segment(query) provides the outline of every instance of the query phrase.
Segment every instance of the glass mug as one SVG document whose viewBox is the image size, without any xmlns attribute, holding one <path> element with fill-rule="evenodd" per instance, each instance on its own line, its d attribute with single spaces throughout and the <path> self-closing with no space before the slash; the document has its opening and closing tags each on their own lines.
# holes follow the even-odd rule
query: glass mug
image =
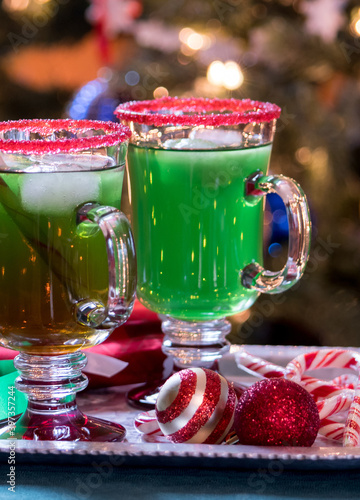
<svg viewBox="0 0 360 500">
<path fill-rule="evenodd" d="M 25 120 L 0 123 L 0 341 L 2 346 L 20 351 L 14 362 L 20 373 L 15 385 L 28 396 L 28 409 L 16 424 L 15 437 L 27 439 L 118 441 L 124 439 L 125 431 L 122 426 L 83 415 L 76 406 L 75 394 L 86 387 L 88 379 L 80 372 L 86 363 L 86 357 L 79 349 L 102 343 L 115 328 L 125 322 L 132 311 L 136 284 L 136 273 L 134 245 L 128 221 L 120 211 L 120 204 L 125 158 L 130 130 L 120 125 L 99 122 L 67 120 Z M 2 438 L 10 430 L 3 429 Z"/>
<path fill-rule="evenodd" d="M 132 133 L 128 151 L 128 170 L 135 246 L 138 250 L 137 261 L 138 277 L 137 296 L 146 307 L 162 315 L 162 328 L 165 335 L 163 349 L 165 353 L 174 357 L 175 364 L 181 368 L 192 366 L 210 366 L 230 348 L 224 336 L 230 332 L 230 323 L 224 318 L 249 308 L 261 293 L 278 293 L 286 290 L 296 283 L 303 274 L 308 257 L 310 241 L 310 219 L 306 197 L 297 183 L 286 177 L 267 174 L 275 128 L 281 110 L 274 104 L 232 99 L 178 98 L 167 97 L 150 101 L 124 103 L 117 108 L 116 114 L 122 123 L 130 126 Z M 289 224 L 289 246 L 287 264 L 278 272 L 270 272 L 263 268 L 262 244 L 264 199 L 266 193 L 277 193 L 284 200 Z"/>
</svg>

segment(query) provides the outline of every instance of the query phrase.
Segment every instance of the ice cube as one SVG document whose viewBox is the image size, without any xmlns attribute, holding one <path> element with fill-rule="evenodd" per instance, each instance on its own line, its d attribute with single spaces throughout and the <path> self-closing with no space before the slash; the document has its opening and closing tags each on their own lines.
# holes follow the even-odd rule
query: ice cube
<svg viewBox="0 0 360 500">
<path fill-rule="evenodd" d="M 41 156 L 31 156 L 31 166 L 26 169 L 27 172 L 57 172 L 101 170 L 105 168 L 109 168 L 115 165 L 115 163 L 113 159 L 107 156 L 100 155 L 80 154 L 58 154 L 56 155 L 46 154 Z"/>
<path fill-rule="evenodd" d="M 72 211 L 79 205 L 87 202 L 96 201 L 98 197 L 100 189 L 100 175 L 94 172 L 52 172 L 46 173 L 25 174 L 22 176 L 21 201 L 23 208 L 30 213 L 54 215 L 63 215 Z"/>
<path fill-rule="evenodd" d="M 237 147 L 241 146 L 243 140 L 242 133 L 239 131 L 234 130 L 214 129 L 201 128 L 199 129 L 195 129 L 190 132 L 189 138 L 195 140 L 200 140 L 209 141 L 217 147 Z"/>
<path fill-rule="evenodd" d="M 193 138 L 184 138 L 180 139 L 169 139 L 164 142 L 164 146 L 166 149 L 187 150 L 201 150 L 216 149 L 217 145 L 213 142 L 201 139 Z"/>
</svg>

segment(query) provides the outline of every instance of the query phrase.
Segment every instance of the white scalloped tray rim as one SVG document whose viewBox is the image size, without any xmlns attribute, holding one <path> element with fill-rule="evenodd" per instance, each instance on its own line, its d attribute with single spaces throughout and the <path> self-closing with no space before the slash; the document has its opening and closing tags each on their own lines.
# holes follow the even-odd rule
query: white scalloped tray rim
<svg viewBox="0 0 360 500">
<path fill-rule="evenodd" d="M 268 447 L 212 445 L 152 443 L 131 444 L 126 442 L 120 443 L 93 443 L 79 442 L 75 443 L 63 442 L 48 442 L 16 441 L 16 453 L 34 454 L 75 455 L 101 455 L 123 457 L 179 457 L 237 459 L 253 460 L 258 459 L 292 461 L 302 461 L 309 460 L 313 461 L 322 460 L 332 461 L 339 460 L 359 460 L 360 466 L 360 448 L 350 450 L 339 447 L 320 447 L 300 448 L 288 447 L 284 448 Z M 9 443 L 1 443 L 0 452 L 6 453 L 9 449 Z"/>
</svg>

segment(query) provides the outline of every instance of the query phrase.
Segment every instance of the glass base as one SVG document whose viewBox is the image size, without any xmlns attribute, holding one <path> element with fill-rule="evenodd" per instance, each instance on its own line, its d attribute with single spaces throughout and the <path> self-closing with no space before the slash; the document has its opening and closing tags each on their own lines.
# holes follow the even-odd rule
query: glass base
<svg viewBox="0 0 360 500">
<path fill-rule="evenodd" d="M 28 409 L 12 428 L 7 427 L 0 431 L 0 439 L 9 439 L 63 441 L 81 441 L 104 442 L 119 442 L 124 440 L 126 434 L 126 430 L 122 425 L 113 423 L 108 421 L 92 417 L 88 417 L 75 407 L 66 412 L 62 412 L 54 415 L 50 413 L 37 413 Z"/>
<path fill-rule="evenodd" d="M 134 408 L 143 410 L 148 411 L 154 409 L 157 397 L 160 390 L 162 386 L 166 380 L 165 379 L 158 382 L 150 383 L 135 388 L 131 390 L 127 393 L 127 402 Z"/>
<path fill-rule="evenodd" d="M 87 417 L 78 409 L 75 399 L 76 393 L 87 386 L 87 378 L 80 372 L 86 366 L 86 355 L 80 352 L 76 352 L 65 355 L 53 356 L 36 356 L 20 353 L 15 359 L 15 367 L 19 370 L 20 374 L 15 383 L 17 389 L 25 393 L 28 398 L 28 407 L 24 414 L 11 426 L 7 426 L 0 431 L 0 438 L 7 439 L 74 441 L 118 442 L 124 440 L 126 433 L 125 428 L 121 425 L 92 417 Z"/>
</svg>

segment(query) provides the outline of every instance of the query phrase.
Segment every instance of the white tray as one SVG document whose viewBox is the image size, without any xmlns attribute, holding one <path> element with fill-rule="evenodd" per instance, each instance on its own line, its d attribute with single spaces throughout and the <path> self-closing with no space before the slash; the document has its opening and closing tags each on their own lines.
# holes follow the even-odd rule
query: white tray
<svg viewBox="0 0 360 500">
<path fill-rule="evenodd" d="M 266 447 L 235 445 L 214 445 L 174 444 L 167 442 L 148 442 L 134 429 L 134 417 L 138 412 L 128 406 L 125 399 L 126 386 L 86 392 L 78 396 L 79 407 L 86 413 L 120 423 L 127 428 L 127 440 L 122 443 L 109 443 L 16 441 L 16 463 L 27 462 L 66 463 L 73 462 L 78 464 L 91 463 L 107 460 L 116 465 L 137 465 L 175 467 L 179 466 L 183 467 L 250 468 L 266 467 L 300 469 L 360 469 L 360 448 L 345 448 L 320 436 L 311 448 L 293 447 Z M 250 352 L 282 365 L 300 353 L 319 348 L 291 346 L 245 346 Z M 255 379 L 237 368 L 233 355 L 239 347 L 233 346 L 229 355 L 221 361 L 220 370 L 227 378 L 246 384 L 252 383 Z M 0 461 L 7 460 L 9 453 L 9 443 L 5 440 L 0 440 Z"/>
</svg>

